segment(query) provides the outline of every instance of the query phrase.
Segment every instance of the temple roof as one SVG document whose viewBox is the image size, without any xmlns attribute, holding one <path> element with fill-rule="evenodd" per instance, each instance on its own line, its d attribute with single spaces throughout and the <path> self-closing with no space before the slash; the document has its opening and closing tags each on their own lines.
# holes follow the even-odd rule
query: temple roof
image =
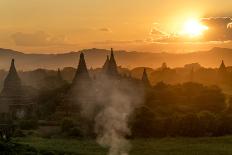
<svg viewBox="0 0 232 155">
<path fill-rule="evenodd" d="M 163 62 L 161 66 L 161 69 L 167 69 L 168 68 L 166 62 Z"/>
<path fill-rule="evenodd" d="M 15 69 L 14 59 L 12 59 L 10 68 L 8 73 L 6 77 L 4 82 L 4 86 L 3 91 L 7 91 L 7 92 L 11 91 L 15 91 L 21 89 L 21 81 L 18 75 L 16 68 Z"/>
<path fill-rule="evenodd" d="M 222 60 L 221 64 L 219 68 L 219 73 L 224 74 L 225 74 L 227 70 L 223 60 Z"/>
<path fill-rule="evenodd" d="M 145 85 L 150 85 L 150 84 L 147 74 L 145 67 L 144 69 L 142 77 L 142 80 Z"/>
<path fill-rule="evenodd" d="M 111 53 L 109 61 L 108 69 L 107 70 L 107 74 L 112 75 L 118 75 L 117 66 L 114 56 L 113 50 L 111 47 Z"/>
<path fill-rule="evenodd" d="M 84 55 L 82 52 L 80 55 L 78 67 L 73 81 L 75 82 L 81 79 L 88 79 L 86 80 L 90 79 L 90 78 L 86 64 L 85 60 Z"/>
<path fill-rule="evenodd" d="M 226 67 L 224 63 L 224 61 L 223 59 L 219 68 L 220 69 L 226 69 Z"/>
</svg>

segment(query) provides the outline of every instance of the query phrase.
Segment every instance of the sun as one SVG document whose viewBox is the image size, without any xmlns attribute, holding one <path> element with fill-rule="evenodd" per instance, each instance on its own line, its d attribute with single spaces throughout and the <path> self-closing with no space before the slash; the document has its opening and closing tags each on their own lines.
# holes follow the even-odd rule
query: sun
<svg viewBox="0 0 232 155">
<path fill-rule="evenodd" d="M 204 31 L 208 29 L 208 27 L 202 24 L 199 20 L 195 19 L 190 19 L 186 21 L 185 21 L 182 28 L 181 35 L 192 37 L 196 37 L 202 35 Z"/>
</svg>

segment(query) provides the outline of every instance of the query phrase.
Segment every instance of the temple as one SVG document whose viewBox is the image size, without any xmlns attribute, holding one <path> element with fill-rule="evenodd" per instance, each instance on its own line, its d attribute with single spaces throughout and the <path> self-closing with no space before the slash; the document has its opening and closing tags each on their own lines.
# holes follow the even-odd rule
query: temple
<svg viewBox="0 0 232 155">
<path fill-rule="evenodd" d="M 104 65 L 104 69 L 106 70 L 105 73 L 109 76 L 118 76 L 117 64 L 116 63 L 114 56 L 113 49 L 111 48 L 110 60 L 108 57 L 108 55 L 106 61 Z"/>
<path fill-rule="evenodd" d="M 89 74 L 85 60 L 84 55 L 82 52 L 80 55 L 79 62 L 75 75 L 74 79 L 73 80 L 73 84 L 79 83 L 82 82 L 86 81 L 85 82 L 90 80 L 90 78 Z"/>
<path fill-rule="evenodd" d="M 32 116 L 34 111 L 35 105 L 32 101 L 31 96 L 30 98 L 30 93 L 28 93 L 26 87 L 23 86 L 20 78 L 15 67 L 14 60 L 15 59 L 12 59 L 10 68 L 8 73 L 5 79 L 4 84 L 2 91 L 0 95 L 0 99 L 1 115 L 2 113 L 3 117 L 7 117 L 11 119 L 19 119 L 28 117 Z"/>
<path fill-rule="evenodd" d="M 224 61 L 223 59 L 219 68 L 219 72 L 221 73 L 225 73 L 226 71 L 226 67 L 224 63 Z"/>
<path fill-rule="evenodd" d="M 143 85 L 150 86 L 150 84 L 147 74 L 145 67 L 143 73 L 142 78 L 142 82 L 145 84 Z"/>
<path fill-rule="evenodd" d="M 82 53 L 80 53 L 78 66 L 77 67 L 75 75 L 71 84 L 70 88 L 66 94 L 66 96 L 62 104 L 58 109 L 61 113 L 64 109 L 65 113 L 65 115 L 69 115 L 76 112 L 80 111 L 80 105 L 85 104 L 92 102 L 93 96 L 92 98 L 93 93 L 91 93 L 92 89 L 91 88 L 92 80 L 89 74 L 85 60 L 84 54 Z"/>
<path fill-rule="evenodd" d="M 116 85 L 126 80 L 126 81 L 137 82 L 136 80 L 131 77 L 124 76 L 120 76 L 117 65 L 114 55 L 113 49 L 111 47 L 110 58 L 108 55 L 104 64 L 100 71 L 95 73 L 94 76 L 90 76 L 90 74 L 86 64 L 84 53 L 80 53 L 79 60 L 75 74 L 71 84 L 68 86 L 66 91 L 63 96 L 61 103 L 57 107 L 57 112 L 63 115 L 75 114 L 81 111 L 81 105 L 85 104 L 86 105 L 90 104 L 94 104 L 95 100 L 96 94 L 101 93 L 98 89 L 103 90 L 107 92 Z M 14 59 L 12 59 L 10 67 L 8 74 L 5 79 L 4 86 L 0 95 L 0 114 L 5 117 L 9 117 L 13 119 L 29 118 L 33 115 L 35 111 L 36 105 L 33 100 L 27 87 L 23 86 L 20 78 L 15 67 L 15 63 Z M 44 80 L 45 85 L 44 88 L 49 89 L 56 89 L 62 87 L 65 80 L 63 80 L 60 69 L 59 68 L 55 76 L 46 77 Z M 144 70 L 142 80 L 138 80 L 142 83 L 146 85 L 150 85 L 150 83 L 145 68 Z M 106 88 L 103 80 L 108 80 L 111 84 Z"/>
</svg>

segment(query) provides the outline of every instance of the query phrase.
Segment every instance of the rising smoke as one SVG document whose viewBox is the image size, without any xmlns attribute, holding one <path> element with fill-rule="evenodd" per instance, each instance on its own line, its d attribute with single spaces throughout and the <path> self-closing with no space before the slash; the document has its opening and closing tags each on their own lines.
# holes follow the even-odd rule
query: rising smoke
<svg viewBox="0 0 232 155">
<path fill-rule="evenodd" d="M 93 92 L 94 91 L 95 96 L 94 103 L 90 104 L 82 104 L 82 109 L 84 116 L 94 116 L 93 121 L 94 119 L 94 131 L 97 136 L 96 140 L 98 144 L 104 147 L 109 149 L 108 155 L 128 155 L 131 147 L 130 141 L 125 138 L 130 135 L 131 132 L 129 124 L 130 119 L 133 112 L 138 106 L 140 106 L 143 100 L 143 91 L 129 80 L 125 79 L 110 78 L 106 76 L 102 76 L 94 80 L 92 87 Z"/>
</svg>

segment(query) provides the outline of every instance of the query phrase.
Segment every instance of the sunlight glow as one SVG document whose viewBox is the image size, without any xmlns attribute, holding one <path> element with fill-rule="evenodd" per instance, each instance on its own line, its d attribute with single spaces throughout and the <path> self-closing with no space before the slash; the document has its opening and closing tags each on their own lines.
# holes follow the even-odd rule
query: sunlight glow
<svg viewBox="0 0 232 155">
<path fill-rule="evenodd" d="M 208 29 L 208 27 L 200 23 L 201 22 L 195 19 L 189 19 L 191 20 L 187 20 L 184 24 L 182 30 L 180 34 L 186 36 L 192 37 L 196 37 L 202 35 L 204 31 Z"/>
</svg>

